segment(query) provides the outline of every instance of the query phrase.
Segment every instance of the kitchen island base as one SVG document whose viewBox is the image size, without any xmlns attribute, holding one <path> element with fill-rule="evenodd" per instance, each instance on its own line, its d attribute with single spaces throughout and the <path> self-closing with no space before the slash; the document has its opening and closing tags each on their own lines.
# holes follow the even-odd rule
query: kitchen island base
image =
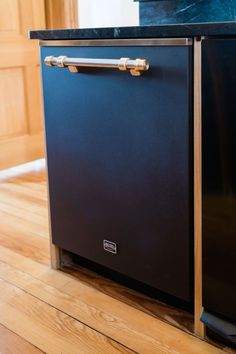
<svg viewBox="0 0 236 354">
<path fill-rule="evenodd" d="M 203 313 L 202 298 L 207 312 L 217 300 L 230 309 L 230 318 L 235 322 L 235 302 L 223 302 L 230 296 L 219 296 L 219 292 L 213 292 L 213 298 L 208 297 L 206 285 L 207 273 L 221 264 L 215 258 L 202 270 L 202 246 L 206 252 L 206 241 L 216 236 L 206 226 L 210 223 L 206 216 L 206 205 L 202 210 L 202 197 L 206 199 L 205 190 L 202 190 L 202 178 L 205 184 L 206 170 L 212 167 L 213 160 L 206 153 L 211 145 L 211 138 L 222 138 L 229 126 L 233 127 L 229 132 L 233 136 L 234 108 L 233 95 L 235 72 L 233 61 L 236 23 L 226 23 L 170 25 L 126 28 L 50 31 L 36 31 L 31 33 L 31 38 L 38 38 L 53 48 L 50 52 L 42 50 L 43 54 L 48 56 L 46 64 L 60 68 L 46 68 L 42 65 L 45 82 L 45 103 L 46 123 L 49 122 L 49 155 L 49 186 L 51 171 L 57 179 L 52 178 L 50 194 L 53 198 L 51 214 L 55 221 L 52 234 L 52 265 L 56 268 L 61 268 L 64 261 L 64 250 L 86 257 L 86 248 L 95 261 L 107 259 L 108 255 L 99 256 L 102 246 L 114 255 L 121 250 L 121 258 L 111 256 L 115 264 L 118 259 L 125 260 L 120 263 L 129 274 L 135 274 L 132 262 L 133 251 L 137 245 L 146 255 L 148 246 L 152 257 L 156 253 L 163 266 L 156 267 L 155 260 L 151 265 L 148 258 L 143 263 L 140 257 L 133 257 L 138 265 L 142 280 L 150 282 L 157 276 L 151 270 L 157 269 L 158 276 L 162 268 L 169 280 L 162 278 L 158 286 L 163 290 L 194 302 L 194 332 L 198 336 L 205 339 L 205 326 L 199 319 Z M 100 72 L 88 70 L 88 60 L 71 58 L 69 54 L 78 53 L 72 48 L 63 52 L 57 48 L 63 40 L 69 48 L 74 40 L 80 45 L 91 46 L 97 41 L 98 46 L 117 41 L 116 49 L 96 50 L 96 54 L 107 53 L 105 65 L 93 57 L 89 62 L 102 68 Z M 185 44 L 194 46 L 179 50 L 171 48 L 157 51 L 136 49 L 145 40 L 152 46 L 162 39 L 170 45 L 182 43 L 176 36 L 187 39 Z M 151 196 L 147 187 L 143 182 L 153 180 L 151 191 L 155 190 L 155 197 L 152 201 L 153 208 L 139 210 L 143 196 Z M 234 169 L 229 166 L 227 153 L 232 145 L 223 143 L 225 156 L 220 153 L 222 167 L 226 168 L 230 178 L 223 176 L 225 181 L 233 180 Z M 115 58 L 122 53 L 138 54 L 139 58 L 151 59 L 150 71 L 143 60 L 134 61 L 126 58 L 111 60 L 111 52 Z M 64 178 L 59 169 L 64 166 L 64 171 L 75 171 L 77 194 L 71 194 L 71 180 Z M 222 273 L 223 284 L 216 273 L 216 284 L 223 289 L 224 282 L 234 287 L 234 279 Z M 115 69 L 131 71 L 123 76 L 116 71 L 109 82 L 108 64 Z M 222 259 L 226 268 L 233 269 L 234 260 L 227 256 Z M 102 95 L 103 90 L 97 90 L 101 76 L 108 95 Z M 127 180 L 122 180 L 122 189 L 117 183 L 122 176 L 116 168 L 120 166 Z M 211 55 L 215 43 L 226 50 L 220 50 L 218 55 Z M 222 174 L 218 173 L 208 181 L 213 188 L 215 180 L 220 180 Z M 219 131 L 207 130 L 210 117 Z M 78 83 L 76 76 L 68 78 L 75 90 L 67 83 L 67 68 L 72 75 L 79 75 Z M 58 98 L 66 103 L 59 111 L 55 105 Z M 97 202 L 101 196 L 108 218 L 104 218 L 104 211 Z M 231 219 L 229 228 L 223 231 L 229 234 L 236 224 Z M 194 295 L 189 282 L 188 273 L 194 280 Z M 181 189 L 181 193 L 171 185 L 171 177 Z M 141 103 L 143 99 L 146 108 L 152 108 L 146 116 Z M 77 224 L 78 213 L 88 221 Z M 125 39 L 127 48 L 119 52 L 118 48 Z M 135 194 L 131 181 L 140 182 Z M 180 201 L 179 206 L 185 200 L 185 208 L 176 208 L 176 200 Z M 61 193 L 65 196 L 66 204 L 56 198 Z M 82 83 L 83 91 L 71 98 Z M 80 115 L 76 117 L 72 110 L 80 107 Z M 73 147 L 79 147 L 79 154 L 76 160 Z M 225 188 L 222 193 L 235 192 L 234 188 Z M 129 197 L 124 204 L 123 186 Z M 73 113 L 62 117 L 66 107 Z M 139 237 L 145 229 L 148 240 L 145 244 L 145 237 Z M 220 252 L 224 249 L 224 238 L 219 238 L 221 243 Z M 135 205 L 133 212 L 126 214 L 126 209 Z M 208 328 L 214 328 L 214 323 L 210 324 L 202 317 Z M 89 221 L 97 219 L 93 231 Z M 137 236 L 130 245 L 129 238 L 134 236 L 134 229 Z M 61 78 L 65 85 L 57 85 L 57 78 Z M 110 202 L 115 200 L 119 202 L 114 209 Z M 151 171 L 144 179 L 141 171 Z M 85 239 L 81 244 L 75 240 L 81 236 Z M 68 207 L 71 201 L 74 206 L 70 214 Z M 59 151 L 62 157 L 62 164 L 57 160 Z M 131 134 L 133 147 L 126 138 Z M 219 122 L 223 122 L 225 129 L 219 129 Z M 193 258 L 188 265 L 187 253 Z M 73 123 L 78 124 L 79 129 L 73 130 Z M 117 154 L 118 143 L 123 154 Z M 69 199 L 64 186 L 69 186 Z M 77 70 L 81 63 L 87 68 Z M 214 220 L 216 226 L 220 220 L 217 216 Z M 121 236 L 122 247 L 116 241 Z M 123 222 L 115 222 L 120 215 Z M 98 244 L 98 233 L 103 233 Z M 211 247 L 211 254 L 215 252 L 216 247 Z M 202 282 L 206 286 L 202 295 Z M 61 126 L 55 135 L 54 128 Z M 63 147 L 72 153 L 65 154 Z M 154 235 L 162 241 L 159 245 Z M 135 165 L 138 160 L 146 163 Z M 93 177 L 92 173 L 97 173 L 98 179 Z M 95 189 L 95 181 L 101 184 Z M 202 228 L 206 237 L 202 240 Z M 212 97 L 217 104 L 211 105 Z M 136 219 L 135 228 L 130 227 Z M 168 154 L 172 145 L 173 154 Z M 79 53 L 90 53 L 87 49 Z M 63 129 L 67 130 L 67 135 L 63 135 Z M 223 307 L 219 317 L 225 313 Z M 225 220 L 229 220 L 228 215 L 224 214 Z M 122 165 L 125 159 L 127 169 Z M 179 217 L 179 224 L 173 216 Z M 104 107 L 106 115 L 101 114 Z M 134 82 L 132 76 L 138 76 Z M 213 112 L 217 106 L 217 115 Z M 218 70 L 213 70 L 215 63 Z M 178 288 L 180 279 L 183 283 Z M 53 140 L 58 142 L 54 147 Z M 161 226 L 157 227 L 157 219 Z M 82 118 L 88 113 L 87 119 Z M 115 194 L 109 194 L 112 189 Z M 178 277 L 173 276 L 177 271 Z"/>
</svg>

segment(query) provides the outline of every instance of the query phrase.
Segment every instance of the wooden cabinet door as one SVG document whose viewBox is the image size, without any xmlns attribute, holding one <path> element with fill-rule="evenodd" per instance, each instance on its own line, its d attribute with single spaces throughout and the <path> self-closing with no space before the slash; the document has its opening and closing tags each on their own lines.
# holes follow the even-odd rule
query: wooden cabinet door
<svg viewBox="0 0 236 354">
<path fill-rule="evenodd" d="M 41 88 L 38 44 L 37 41 L 28 40 L 28 29 L 45 29 L 45 15 L 44 0 L 0 0 L 0 169 L 6 168 L 42 157 L 44 154 L 44 147 Z"/>
</svg>

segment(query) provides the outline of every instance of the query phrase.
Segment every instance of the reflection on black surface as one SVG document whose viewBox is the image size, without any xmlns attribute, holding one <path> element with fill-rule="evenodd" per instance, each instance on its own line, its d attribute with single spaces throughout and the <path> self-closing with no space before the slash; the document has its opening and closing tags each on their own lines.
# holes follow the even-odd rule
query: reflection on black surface
<svg viewBox="0 0 236 354">
<path fill-rule="evenodd" d="M 236 52 L 236 40 L 210 40 L 204 41 L 203 48 L 203 161 L 203 274 L 203 299 L 205 308 L 231 320 L 236 322 L 236 205 L 236 91 L 235 87 L 236 81 L 236 68 L 235 64 Z"/>
</svg>

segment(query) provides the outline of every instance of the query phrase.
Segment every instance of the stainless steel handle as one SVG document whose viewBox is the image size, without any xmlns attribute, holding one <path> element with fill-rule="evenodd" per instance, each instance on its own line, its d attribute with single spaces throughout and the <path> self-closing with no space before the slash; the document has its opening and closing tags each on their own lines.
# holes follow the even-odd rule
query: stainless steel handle
<svg viewBox="0 0 236 354">
<path fill-rule="evenodd" d="M 49 66 L 66 67 L 72 72 L 78 72 L 80 67 L 84 67 L 107 68 L 113 68 L 118 69 L 123 71 L 130 70 L 131 76 L 140 76 L 143 71 L 147 71 L 149 68 L 149 62 L 145 59 L 137 59 L 133 60 L 129 58 L 111 59 L 106 59 L 70 58 L 66 56 L 47 56 L 44 60 L 45 64 Z"/>
</svg>

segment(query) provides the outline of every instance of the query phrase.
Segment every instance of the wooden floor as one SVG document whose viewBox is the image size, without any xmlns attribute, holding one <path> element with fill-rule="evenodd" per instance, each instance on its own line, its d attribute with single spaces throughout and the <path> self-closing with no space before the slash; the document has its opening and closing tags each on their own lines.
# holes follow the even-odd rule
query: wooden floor
<svg viewBox="0 0 236 354">
<path fill-rule="evenodd" d="M 29 167 L 30 171 L 26 172 L 22 169 L 19 173 L 10 171 L 0 172 L 0 354 L 7 354 L 11 353 L 18 354 L 44 353 L 67 354 L 79 353 L 108 354 L 117 353 L 204 354 L 224 353 L 231 350 L 217 348 L 160 320 L 152 305 L 143 297 L 138 306 L 137 298 L 131 293 L 125 293 L 122 287 L 122 296 L 117 298 L 118 291 L 108 289 L 108 283 L 93 279 L 92 274 L 81 271 L 74 274 L 74 269 L 67 273 L 50 269 L 48 238 L 48 226 L 46 186 L 46 178 L 43 164 L 36 164 Z M 180 326 L 176 315 L 176 325 Z"/>
</svg>

